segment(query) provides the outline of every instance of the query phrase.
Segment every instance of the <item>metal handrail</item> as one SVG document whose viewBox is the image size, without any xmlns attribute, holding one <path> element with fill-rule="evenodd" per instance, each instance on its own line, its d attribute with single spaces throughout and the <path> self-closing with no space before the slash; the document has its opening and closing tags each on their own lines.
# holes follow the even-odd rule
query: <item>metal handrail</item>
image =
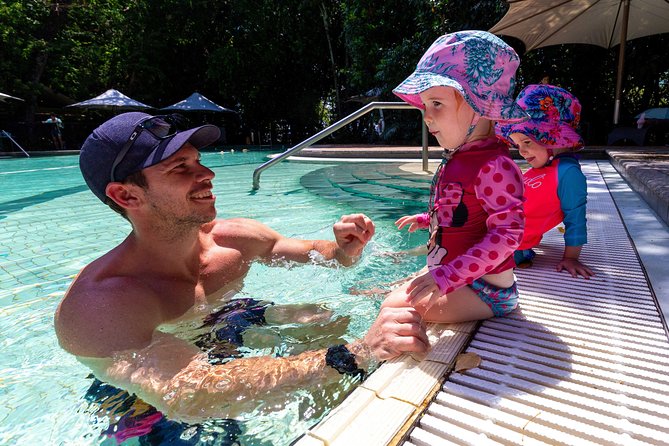
<svg viewBox="0 0 669 446">
<path fill-rule="evenodd" d="M 13 143 L 28 157 L 30 157 L 30 156 L 14 139 L 7 131 L 1 129 L 0 134 L 1 135 L 7 138 Z"/>
<path fill-rule="evenodd" d="M 407 103 L 401 102 L 371 102 L 363 107 L 319 132 L 302 142 L 285 151 L 279 155 L 264 163 L 255 169 L 253 175 L 253 190 L 259 189 L 260 174 L 265 170 L 273 165 L 278 163 L 292 154 L 310 146 L 333 133 L 348 124 L 375 109 L 409 109 L 420 110 Z M 427 171 L 428 150 L 427 149 L 427 128 L 423 121 L 422 128 L 422 152 L 423 170 Z"/>
</svg>

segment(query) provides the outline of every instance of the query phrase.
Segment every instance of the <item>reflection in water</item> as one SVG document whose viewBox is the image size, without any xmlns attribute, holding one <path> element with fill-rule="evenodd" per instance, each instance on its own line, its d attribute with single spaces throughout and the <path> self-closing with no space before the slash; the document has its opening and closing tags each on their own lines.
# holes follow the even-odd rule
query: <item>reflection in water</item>
<svg viewBox="0 0 669 446">
<path fill-rule="evenodd" d="M 349 317 L 341 317 L 331 320 L 332 312 L 318 305 L 309 304 L 276 306 L 270 302 L 247 298 L 238 298 L 225 303 L 222 307 L 205 317 L 201 324 L 185 323 L 176 328 L 173 334 L 189 340 L 207 354 L 209 364 L 221 364 L 238 357 L 263 355 L 286 356 L 345 342 L 341 337 L 347 332 Z M 103 427 L 100 435 L 113 439 L 118 443 L 130 440 L 149 445 L 178 445 L 182 444 L 225 445 L 241 444 L 240 437 L 244 434 L 263 439 L 262 432 L 247 432 L 246 419 L 285 410 L 287 405 L 298 404 L 299 412 L 305 419 L 318 418 L 341 400 L 355 380 L 342 376 L 342 381 L 328 384 L 314 383 L 312 389 L 299 389 L 293 397 L 280 400 L 257 401 L 256 410 L 239 420 L 229 419 L 214 419 L 194 424 L 170 420 L 154 407 L 123 390 L 102 382 L 90 375 L 93 381 L 84 398 L 88 403 L 87 409 Z M 257 430 L 258 426 L 250 428 Z"/>
<path fill-rule="evenodd" d="M 209 364 L 219 364 L 240 356 L 238 348 L 244 344 L 242 334 L 247 328 L 253 325 L 266 325 L 265 311 L 268 306 L 273 304 L 269 302 L 264 302 L 249 298 L 235 299 L 227 303 L 219 310 L 207 316 L 200 329 L 209 327 L 209 331 L 198 335 L 194 340 L 195 345 L 208 354 Z"/>
</svg>

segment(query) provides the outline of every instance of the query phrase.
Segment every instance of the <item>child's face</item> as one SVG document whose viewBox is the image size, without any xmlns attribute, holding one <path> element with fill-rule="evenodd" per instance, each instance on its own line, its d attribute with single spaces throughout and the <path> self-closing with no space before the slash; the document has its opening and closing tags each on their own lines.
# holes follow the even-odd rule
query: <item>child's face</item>
<svg viewBox="0 0 669 446">
<path fill-rule="evenodd" d="M 431 88 L 419 94 L 425 107 L 424 119 L 430 133 L 435 136 L 441 147 L 448 149 L 452 149 L 461 145 L 464 141 L 465 137 L 474 117 L 474 111 L 459 94 L 453 88 L 440 86 Z"/>
<path fill-rule="evenodd" d="M 510 138 L 518 148 L 521 156 L 534 168 L 539 168 L 544 166 L 549 160 L 549 153 L 545 147 L 528 136 L 520 133 L 514 133 L 509 136 Z"/>
</svg>

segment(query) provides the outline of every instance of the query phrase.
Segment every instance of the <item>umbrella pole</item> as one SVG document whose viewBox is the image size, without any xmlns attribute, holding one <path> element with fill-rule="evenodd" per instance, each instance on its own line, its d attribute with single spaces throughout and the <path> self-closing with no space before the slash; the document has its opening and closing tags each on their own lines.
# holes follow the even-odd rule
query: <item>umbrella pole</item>
<svg viewBox="0 0 669 446">
<path fill-rule="evenodd" d="M 622 86 L 624 67 L 625 52 L 626 40 L 629 16 L 630 0 L 623 0 L 623 19 L 621 25 L 620 47 L 619 52 L 618 67 L 615 96 L 614 111 L 613 122 L 615 126 L 619 123 L 620 106 L 622 91 Z"/>
</svg>

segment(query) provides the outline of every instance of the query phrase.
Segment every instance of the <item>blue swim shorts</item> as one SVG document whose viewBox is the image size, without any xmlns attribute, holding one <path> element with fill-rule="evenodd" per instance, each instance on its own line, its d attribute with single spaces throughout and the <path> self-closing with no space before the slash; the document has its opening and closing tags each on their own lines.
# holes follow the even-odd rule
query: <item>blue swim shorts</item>
<svg viewBox="0 0 669 446">
<path fill-rule="evenodd" d="M 243 334 L 246 329 L 252 326 L 261 326 L 266 324 L 265 317 L 265 310 L 274 303 L 250 298 L 237 298 L 228 302 L 219 310 L 207 316 L 200 328 L 207 330 L 194 339 L 194 344 L 202 350 L 207 352 L 210 364 L 216 364 L 223 363 L 232 358 L 241 357 L 237 347 L 243 346 Z"/>
<path fill-rule="evenodd" d="M 518 305 L 518 294 L 516 282 L 510 287 L 506 288 L 501 288 L 490 284 L 481 279 L 477 279 L 469 286 L 474 290 L 481 300 L 489 306 L 495 316 L 500 317 L 505 316 L 512 312 Z"/>
</svg>

